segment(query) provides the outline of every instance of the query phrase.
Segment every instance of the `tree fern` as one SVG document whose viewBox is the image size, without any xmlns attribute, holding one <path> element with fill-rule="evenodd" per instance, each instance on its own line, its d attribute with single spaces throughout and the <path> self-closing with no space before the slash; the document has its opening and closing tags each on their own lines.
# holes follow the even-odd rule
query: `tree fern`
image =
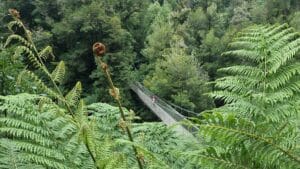
<svg viewBox="0 0 300 169">
<path fill-rule="evenodd" d="M 54 115 L 49 115 L 44 109 L 44 113 L 40 113 L 38 106 L 34 106 L 32 103 L 37 101 L 39 97 L 26 94 L 19 95 L 7 97 L 1 97 L 1 105 L 0 110 L 1 114 L 0 121 L 1 125 L 0 132 L 2 137 L 10 139 L 10 143 L 12 147 L 12 151 L 17 151 L 19 156 L 21 156 L 20 161 L 25 164 L 34 164 L 44 166 L 50 168 L 69 168 L 64 164 L 65 159 L 64 154 L 58 149 L 54 149 L 57 145 L 53 134 L 47 127 L 48 120 L 50 120 L 56 116 Z"/>
<path fill-rule="evenodd" d="M 13 145 L 15 144 L 8 139 L 1 138 L 3 139 L 0 139 L 0 168 L 5 169 L 24 169 L 31 168 L 42 169 L 45 167 L 41 167 L 43 166 L 32 163 L 24 163 L 22 156 L 17 148 L 15 145 Z"/>
<path fill-rule="evenodd" d="M 212 168 L 268 168 L 296 168 L 299 166 L 300 160 L 299 150 L 297 150 L 297 136 L 292 133 L 296 129 L 290 126 L 280 131 L 277 127 L 277 134 L 267 131 L 268 127 L 264 124 L 257 124 L 254 122 L 247 119 L 237 117 L 232 114 L 223 115 L 219 113 L 215 113 L 213 114 L 205 114 L 205 118 L 199 126 L 202 130 L 202 134 L 211 145 L 203 150 L 199 150 L 192 152 L 194 153 L 193 158 L 197 158 L 200 159 L 202 166 L 212 166 Z M 292 135 L 293 140 L 287 140 L 286 135 Z"/>
<path fill-rule="evenodd" d="M 0 129 L 6 134 L 11 134 L 13 139 L 12 140 L 16 142 L 15 137 L 19 136 L 22 142 L 16 144 L 20 150 L 23 150 L 27 153 L 33 153 L 21 158 L 48 168 L 68 168 L 68 166 L 72 166 L 72 168 L 80 168 L 85 165 L 88 168 L 98 168 L 95 150 L 91 150 L 90 148 L 94 149 L 95 145 L 91 132 L 90 123 L 83 111 L 82 104 L 77 105 L 80 101 L 81 87 L 81 82 L 76 83 L 75 87 L 65 96 L 64 95 L 56 83 L 61 83 L 65 72 L 64 62 L 60 62 L 51 74 L 43 62 L 47 57 L 47 55 L 52 54 L 52 50 L 49 46 L 39 52 L 32 40 L 31 34 L 22 23 L 20 19 L 12 14 L 14 20 L 8 25 L 10 30 L 14 32 L 15 28 L 25 32 L 21 35 L 15 34 L 9 37 L 6 43 L 6 46 L 12 42 L 12 39 L 16 39 L 20 44 L 16 52 L 21 58 L 20 54 L 24 53 L 34 66 L 42 71 L 47 79 L 52 83 L 52 87 L 50 87 L 43 82 L 43 80 L 32 71 L 28 70 L 24 70 L 20 75 L 19 84 L 25 74 L 36 83 L 44 93 L 42 93 L 52 97 L 54 102 L 50 101 L 51 105 L 55 105 L 55 109 L 48 108 L 43 111 L 50 112 L 51 117 L 59 112 L 58 120 L 54 120 L 55 124 L 48 124 L 54 128 L 49 129 L 49 133 L 33 133 L 33 131 L 24 137 L 24 130 L 18 129 L 20 127 L 31 128 L 30 124 L 22 122 L 23 114 L 17 114 L 20 121 L 14 121 L 16 119 L 11 119 L 14 123 L 5 123 L 4 127 Z M 41 106 L 46 101 L 50 99 L 44 99 L 38 103 L 27 104 L 33 108 Z M 65 148 L 58 149 L 64 153 L 58 154 L 59 151 L 51 150 L 48 146 L 56 147 L 63 144 Z M 29 107 L 22 107 L 25 109 L 16 109 L 15 112 L 8 112 L 11 114 L 18 112 L 30 111 Z M 79 158 L 77 162 L 68 161 L 69 157 L 74 157 Z M 38 125 L 42 119 L 35 115 L 36 119 L 32 118 Z M 50 144 L 49 142 L 44 143 L 43 141 L 59 141 Z M 7 110 L 3 108 L 0 112 L 7 113 Z M 12 129 L 8 127 L 12 124 L 16 127 Z M 60 161 L 67 161 L 61 165 Z M 6 103 L 2 105 L 9 106 L 10 104 Z M 8 101 L 13 100 L 10 98 L 6 98 Z M 77 118 L 77 116 L 86 117 L 84 118 Z M 61 131 L 56 127 L 61 127 L 62 131 Z M 75 152 L 80 154 L 73 156 Z M 39 130 L 36 132 L 41 132 L 44 130 Z M 48 136 L 52 139 L 47 140 Z M 28 144 L 23 143 L 28 141 Z"/>
<path fill-rule="evenodd" d="M 227 76 L 218 79 L 214 82 L 217 89 L 218 90 L 210 94 L 213 98 L 223 100 L 226 104 L 203 115 L 203 119 L 197 122 L 201 130 L 201 134 L 205 137 L 206 149 L 197 152 L 193 158 L 199 158 L 203 166 L 207 165 L 213 168 L 264 168 L 268 169 L 285 168 L 296 168 L 300 166 L 299 141 L 299 108 L 300 84 L 299 59 L 295 57 L 300 48 L 300 35 L 287 25 L 283 25 L 265 26 L 253 26 L 246 29 L 238 35 L 230 45 L 231 50 L 222 54 L 225 56 L 233 56 L 243 60 L 243 64 L 220 69 L 219 71 L 224 72 Z"/>
<path fill-rule="evenodd" d="M 195 144 L 191 141 L 178 137 L 175 132 L 158 121 L 157 123 L 131 123 L 130 125 L 132 129 L 133 135 L 136 139 L 135 144 L 144 155 L 144 160 L 146 168 L 172 168 L 176 169 L 187 168 L 192 168 L 196 165 L 192 163 L 186 155 L 182 155 L 183 151 L 195 148 Z M 106 140 L 112 143 L 117 143 L 115 144 L 110 144 L 110 149 L 101 146 L 97 148 L 99 152 L 98 153 L 105 157 L 118 156 L 121 160 L 123 157 L 124 165 L 128 168 L 136 168 L 136 164 L 135 158 L 131 152 L 131 143 L 125 140 L 127 138 L 123 135 L 124 131 L 119 126 L 119 122 L 120 116 L 118 107 L 114 107 L 104 103 L 94 103 L 87 106 L 87 111 L 92 117 L 90 118 L 95 118 L 95 123 L 98 127 L 97 135 L 97 140 Z M 129 119 L 130 114 L 129 110 L 124 112 Z M 107 162 L 114 163 L 117 161 L 111 161 L 113 159 L 109 158 L 108 158 Z M 121 155 L 120 152 L 124 152 Z"/>
<path fill-rule="evenodd" d="M 299 62 L 294 57 L 296 53 L 300 48 L 300 35 L 290 28 L 285 24 L 284 25 L 274 26 L 255 26 L 247 29 L 238 36 L 234 42 L 230 44 L 232 50 L 224 53 L 223 55 L 234 55 L 240 58 L 250 58 L 249 62 L 245 65 L 232 66 L 227 68 L 220 69 L 220 71 L 224 72 L 230 75 L 216 80 L 216 87 L 225 91 L 212 93 L 212 97 L 224 99 L 228 103 L 227 107 L 236 111 L 247 113 L 249 115 L 240 104 L 248 104 L 257 107 L 250 112 L 252 116 L 271 120 L 280 121 L 297 114 L 297 112 L 289 113 L 289 111 L 277 113 L 272 113 L 281 108 L 283 102 L 288 104 L 285 105 L 295 106 L 300 92 L 299 79 Z"/>
<path fill-rule="evenodd" d="M 0 116 L 0 123 L 2 123 L 0 129 L 0 135 L 10 141 L 9 149 L 4 148 L 0 149 L 0 161 L 5 159 L 6 155 L 16 153 L 20 160 L 13 164 L 24 166 L 35 166 L 32 168 L 85 168 L 89 169 L 110 168 L 131 168 L 136 165 L 136 161 L 127 160 L 137 158 L 123 152 L 127 148 L 120 148 L 119 144 L 113 140 L 110 134 L 101 138 L 101 132 L 102 126 L 98 125 L 99 120 L 94 114 L 90 115 L 87 113 L 87 109 L 80 97 L 82 89 L 81 83 L 77 82 L 73 89 L 65 94 L 61 90 L 59 86 L 63 79 L 65 72 L 65 66 L 62 60 L 51 73 L 43 62 L 50 56 L 52 56 L 52 48 L 48 46 L 39 51 L 32 40 L 30 31 L 24 26 L 19 17 L 12 14 L 14 20 L 8 24 L 9 28 L 14 34 L 8 38 L 5 47 L 17 41 L 18 45 L 15 53 L 15 57 L 24 57 L 28 59 L 34 67 L 44 74 L 38 76 L 34 70 L 24 70 L 19 76 L 18 80 L 20 85 L 25 76 L 33 81 L 38 87 L 44 97 L 26 94 L 14 96 L 0 97 L 4 100 L 0 107 L 0 113 L 4 116 Z M 3 168 L 10 168 L 7 163 L 0 162 Z M 44 82 L 51 82 L 50 86 Z M 124 158 L 128 155 L 133 158 Z M 5 147 L 5 143 L 1 147 Z"/>
<path fill-rule="evenodd" d="M 0 164 L 1 168 L 81 168 L 89 169 L 130 168 L 136 168 L 137 164 L 137 159 L 145 162 L 149 168 L 169 168 L 160 158 L 166 158 L 164 153 L 173 155 L 169 164 L 182 162 L 180 166 L 184 166 L 188 159 L 180 160 L 171 152 L 159 152 L 160 156 L 154 155 L 155 150 L 153 147 L 162 146 L 159 144 L 167 139 L 164 139 L 156 143 L 140 144 L 126 141 L 122 133 L 124 128 L 120 127 L 124 121 L 120 121 L 120 116 L 110 116 L 104 113 L 99 115 L 99 110 L 107 110 L 106 113 L 114 110 L 119 111 L 118 108 L 109 106 L 98 107 L 94 107 L 97 111 L 90 109 L 94 106 L 86 106 L 80 96 L 82 89 L 81 83 L 78 81 L 71 91 L 68 92 L 62 91 L 60 86 L 63 80 L 65 72 L 65 66 L 62 60 L 51 73 L 43 62 L 51 56 L 53 57 L 52 48 L 48 46 L 41 50 L 37 48 L 32 40 L 31 33 L 23 24 L 19 18 L 13 15 L 14 21 L 10 22 L 8 26 L 13 33 L 8 39 L 5 46 L 17 43 L 17 48 L 14 58 L 19 57 L 26 57 L 34 67 L 21 72 L 19 78 L 19 84 L 21 84 L 24 77 L 31 79 L 33 83 L 39 87 L 38 95 L 22 94 L 14 96 L 0 96 Z M 130 113 L 127 111 L 122 111 L 123 118 Z M 117 95 L 117 88 L 113 88 L 111 93 Z M 178 148 L 176 142 L 172 144 L 173 150 Z M 132 152 L 132 146 L 137 148 L 134 155 Z M 127 120 L 125 126 L 130 126 L 131 122 Z M 147 142 L 140 137 L 141 143 Z M 141 129 L 135 131 L 136 136 Z M 164 138 L 168 138 L 168 134 L 164 134 Z M 149 152 L 145 147 L 151 147 Z M 164 145 L 165 146 L 172 143 L 169 142 Z M 148 138 L 153 138 L 149 134 Z M 108 124 L 114 127 L 106 126 Z M 120 104 L 120 109 L 123 109 Z"/>
</svg>

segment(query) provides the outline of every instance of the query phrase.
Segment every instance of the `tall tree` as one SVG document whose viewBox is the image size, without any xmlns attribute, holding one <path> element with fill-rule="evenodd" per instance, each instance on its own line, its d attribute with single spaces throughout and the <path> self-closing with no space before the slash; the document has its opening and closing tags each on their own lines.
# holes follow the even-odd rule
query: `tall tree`
<svg viewBox="0 0 300 169">
<path fill-rule="evenodd" d="M 166 51 L 162 58 L 157 61 L 155 69 L 152 75 L 150 75 L 145 79 L 144 84 L 152 91 L 157 94 L 161 97 L 165 99 L 181 106 L 182 107 L 192 110 L 202 111 L 213 107 L 213 103 L 212 100 L 202 94 L 209 92 L 209 88 L 205 84 L 208 80 L 207 73 L 201 68 L 196 59 L 192 55 L 188 55 L 185 50 L 185 45 L 183 40 L 181 37 L 175 36 L 171 44 L 171 48 Z"/>
</svg>

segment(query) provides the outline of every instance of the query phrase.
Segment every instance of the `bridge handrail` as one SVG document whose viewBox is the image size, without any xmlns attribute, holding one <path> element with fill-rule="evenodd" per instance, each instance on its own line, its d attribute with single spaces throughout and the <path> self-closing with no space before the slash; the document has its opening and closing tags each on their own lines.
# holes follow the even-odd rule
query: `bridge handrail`
<svg viewBox="0 0 300 169">
<path fill-rule="evenodd" d="M 195 112 L 184 108 L 175 104 L 165 100 L 166 99 L 158 98 L 167 105 L 170 105 L 171 107 L 176 109 L 176 108 L 188 113 L 193 114 L 191 115 L 196 115 L 197 117 L 198 113 L 195 113 Z M 152 95 L 154 94 L 146 88 L 141 84 L 139 82 L 135 82 L 135 83 L 141 90 L 146 91 L 146 92 L 151 94 Z"/>
<path fill-rule="evenodd" d="M 164 101 L 158 97 L 156 97 L 156 99 L 155 103 L 161 107 L 168 110 L 167 112 L 177 121 L 181 121 L 187 118 L 183 115 L 177 112 L 174 108 Z M 131 85 L 133 85 L 142 91 L 148 96 L 150 97 L 154 95 L 154 94 L 138 82 L 136 82 Z"/>
<path fill-rule="evenodd" d="M 170 102 L 163 99 L 161 100 L 163 100 L 168 104 L 174 108 L 176 109 L 177 108 L 183 111 L 188 113 L 189 115 L 189 113 L 196 116 L 200 114 L 198 114 L 190 110 L 184 108 L 175 104 Z"/>
<path fill-rule="evenodd" d="M 169 114 L 172 118 L 178 122 L 185 120 L 187 120 L 185 124 L 181 125 L 189 131 L 193 133 L 198 131 L 199 129 L 198 127 L 189 122 L 189 121 L 186 116 L 183 115 L 177 112 L 177 110 L 176 110 L 165 101 L 157 97 L 156 98 L 156 104 L 161 107 L 161 108 L 165 110 L 165 112 Z M 138 82 L 134 82 L 128 85 L 134 90 L 134 88 L 140 90 L 146 95 L 149 97 L 153 96 L 154 94 L 146 88 L 141 84 Z"/>
</svg>

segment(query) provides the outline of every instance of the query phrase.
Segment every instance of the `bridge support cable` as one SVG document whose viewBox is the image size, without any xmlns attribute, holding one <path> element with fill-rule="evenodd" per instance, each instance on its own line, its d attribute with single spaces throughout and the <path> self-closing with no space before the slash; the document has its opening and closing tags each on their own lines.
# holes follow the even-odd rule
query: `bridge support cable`
<svg viewBox="0 0 300 169">
<path fill-rule="evenodd" d="M 152 96 L 154 96 L 154 94 L 144 87 L 144 86 L 137 82 L 130 84 L 130 88 L 134 91 L 146 106 L 157 116 L 162 120 L 162 122 L 169 126 L 174 126 L 175 131 L 179 134 L 182 135 L 189 137 L 193 137 L 193 133 L 197 132 L 198 128 L 194 126 L 179 124 L 183 121 L 186 120 L 186 116 L 183 115 L 179 113 L 171 106 L 161 99 L 157 97 L 156 96 L 155 101 L 153 104 Z"/>
</svg>

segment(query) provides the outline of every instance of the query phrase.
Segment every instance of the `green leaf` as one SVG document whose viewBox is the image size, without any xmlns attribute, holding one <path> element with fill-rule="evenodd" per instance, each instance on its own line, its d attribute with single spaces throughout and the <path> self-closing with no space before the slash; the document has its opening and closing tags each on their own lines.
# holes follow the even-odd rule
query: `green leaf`
<svg viewBox="0 0 300 169">
<path fill-rule="evenodd" d="M 60 61 L 59 63 L 51 74 L 51 78 L 52 78 L 54 82 L 61 83 L 62 83 L 63 79 L 64 79 L 65 71 L 65 65 L 64 61 Z"/>
</svg>

